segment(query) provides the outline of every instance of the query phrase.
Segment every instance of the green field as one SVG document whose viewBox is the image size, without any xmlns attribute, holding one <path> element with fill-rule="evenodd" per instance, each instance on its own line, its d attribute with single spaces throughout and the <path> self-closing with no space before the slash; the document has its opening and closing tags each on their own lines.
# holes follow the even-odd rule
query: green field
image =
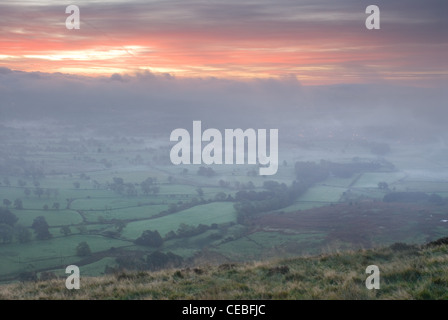
<svg viewBox="0 0 448 320">
<path fill-rule="evenodd" d="M 309 188 L 305 194 L 299 198 L 300 201 L 309 202 L 321 202 L 325 203 L 338 202 L 342 194 L 345 190 L 345 188 L 326 186 L 318 186 Z"/>
<path fill-rule="evenodd" d="M 274 232 L 266 232 L 260 231 L 230 242 L 218 245 L 214 250 L 217 252 L 237 261 L 260 260 L 269 259 L 273 257 L 282 257 L 302 255 L 313 253 L 319 253 L 319 245 L 325 237 L 325 234 L 316 232 L 312 233 L 293 234 Z"/>
<path fill-rule="evenodd" d="M 50 226 L 57 226 L 78 224 L 82 222 L 82 218 L 75 211 L 69 210 L 53 210 L 49 211 L 39 210 L 13 210 L 13 211 L 19 219 L 18 223 L 23 225 L 27 227 L 31 227 L 34 219 L 39 216 L 45 216 L 46 219 Z"/>
<path fill-rule="evenodd" d="M 80 260 L 76 255 L 76 247 L 80 242 L 84 241 L 88 242 L 92 252 L 96 252 L 106 250 L 112 247 L 117 247 L 130 246 L 129 242 L 107 238 L 99 236 L 83 235 L 75 235 L 66 237 L 59 237 L 48 240 L 40 241 L 34 241 L 30 243 L 22 244 L 13 244 L 6 246 L 0 246 L 0 256 L 2 256 L 2 262 L 0 265 L 0 272 L 2 276 L 35 269 L 50 268 L 55 265 L 61 265 L 75 263 Z"/>
<path fill-rule="evenodd" d="M 216 222 L 217 224 L 235 221 L 236 218 L 232 203 L 219 203 L 219 202 L 199 206 L 166 216 L 145 221 L 132 222 L 127 225 L 123 233 L 124 238 L 134 239 L 140 235 L 145 230 L 158 230 L 162 236 L 171 231 L 176 231 L 181 223 L 196 226 L 200 224 L 204 224 L 209 225 Z"/>
<path fill-rule="evenodd" d="M 139 263 L 147 261 L 150 253 L 159 252 L 181 256 L 185 264 L 193 264 L 197 261 L 241 261 L 310 254 L 355 247 L 358 243 L 359 229 L 365 227 L 361 218 L 340 213 L 339 219 L 348 219 L 343 224 L 330 215 L 321 218 L 313 211 L 346 203 L 355 206 L 365 202 L 380 201 L 390 191 L 416 191 L 448 197 L 448 181 L 435 176 L 422 176 L 422 169 L 434 164 L 435 158 L 408 159 L 410 150 L 397 148 L 386 160 L 393 162 L 394 170 L 387 167 L 339 177 L 333 174 L 309 186 L 287 204 L 249 214 L 246 222 L 237 211 L 235 196 L 242 191 L 254 194 L 270 193 L 264 183 L 271 181 L 290 187 L 296 178 L 295 161 L 311 161 L 318 164 L 322 158 L 348 165 L 354 161 L 378 161 L 362 145 L 343 142 L 317 140 L 302 147 L 293 143 L 281 154 L 278 171 L 275 176 L 259 176 L 257 165 L 212 165 L 213 176 L 199 175 L 200 165 L 171 165 L 167 160 L 166 141 L 146 137 L 134 139 L 104 137 L 95 141 L 74 137 L 61 139 L 50 134 L 32 138 L 16 150 L 13 146 L 21 145 L 21 136 L 2 143 L 9 156 L 0 156 L 0 169 L 6 164 L 12 173 L 0 173 L 0 207 L 7 207 L 18 219 L 14 228 L 19 225 L 26 228 L 31 236 L 21 244 L 16 234 L 0 243 L 0 281 L 17 281 L 22 273 L 50 271 L 63 276 L 63 265 L 81 263 L 84 275 L 102 275 L 107 267 L 120 267 L 118 260 Z M 408 215 L 399 210 L 397 214 L 406 216 L 407 221 L 372 236 L 369 241 L 378 245 L 401 241 L 411 243 L 422 243 L 428 239 L 447 235 L 447 227 L 439 220 L 448 219 L 445 205 L 415 209 L 422 214 Z M 286 225 L 277 229 L 256 224 L 257 218 L 278 213 L 295 214 L 301 227 L 293 230 Z M 156 231 L 161 235 L 163 244 L 157 247 L 135 245 L 134 241 L 146 230 Z M 44 217 L 52 238 L 40 240 L 32 222 L 39 217 Z M 92 253 L 87 257 L 77 255 L 76 248 L 80 242 L 86 242 Z M 186 236 L 178 233 L 181 226 L 185 229 L 203 228 L 196 233 Z M 150 177 L 152 182 L 149 193 L 144 191 L 143 183 Z M 387 182 L 388 190 L 379 189 L 378 182 Z M 16 207 L 16 199 L 22 200 L 22 208 Z M 34 177 L 25 170 L 41 172 Z M 424 220 L 426 212 L 434 220 Z"/>
</svg>

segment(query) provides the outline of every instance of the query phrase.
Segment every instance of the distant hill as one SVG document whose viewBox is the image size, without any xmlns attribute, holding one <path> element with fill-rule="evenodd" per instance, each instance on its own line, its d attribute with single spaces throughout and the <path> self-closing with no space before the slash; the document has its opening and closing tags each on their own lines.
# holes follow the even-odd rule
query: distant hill
<svg viewBox="0 0 448 320">
<path fill-rule="evenodd" d="M 0 286 L 0 299 L 186 299 L 198 300 L 207 299 L 351 299 L 448 299 L 448 275 L 447 271 L 448 259 L 448 238 L 443 238 L 421 246 L 396 243 L 390 246 L 375 249 L 341 252 L 333 254 L 240 264 L 203 265 L 194 268 L 165 270 L 158 272 L 124 272 L 101 277 L 81 277 L 81 287 L 78 291 L 65 289 L 65 278 L 54 279 L 45 281 L 19 283 Z M 368 276 L 365 268 L 370 265 L 378 265 L 380 272 L 380 290 L 368 290 L 364 284 Z"/>
</svg>

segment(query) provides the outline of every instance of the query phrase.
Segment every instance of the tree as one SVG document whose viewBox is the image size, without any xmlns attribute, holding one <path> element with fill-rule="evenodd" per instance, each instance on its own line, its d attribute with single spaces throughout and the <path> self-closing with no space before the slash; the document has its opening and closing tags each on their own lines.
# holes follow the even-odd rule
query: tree
<svg viewBox="0 0 448 320">
<path fill-rule="evenodd" d="M 263 186 L 264 188 L 269 190 L 274 191 L 278 188 L 280 184 L 276 181 L 270 180 L 263 182 Z"/>
<path fill-rule="evenodd" d="M 18 220 L 17 216 L 16 216 L 6 208 L 1 208 L 0 206 L 0 224 L 4 224 L 8 225 L 12 227 Z"/>
<path fill-rule="evenodd" d="M 0 224 L 0 239 L 2 242 L 3 243 L 9 243 L 12 241 L 13 235 L 13 229 L 10 225 L 4 224 Z"/>
<path fill-rule="evenodd" d="M 218 183 L 219 183 L 219 186 L 225 188 L 223 187 L 227 187 L 229 186 L 229 182 L 223 181 L 225 180 L 220 179 Z"/>
<path fill-rule="evenodd" d="M 73 198 L 66 198 L 67 206 L 66 204 L 66 209 L 70 209 L 71 202 L 72 203 L 75 199 Z"/>
<path fill-rule="evenodd" d="M 38 196 L 39 200 L 41 197 L 44 193 L 44 189 L 43 189 L 39 187 L 38 187 L 34 190 L 34 194 Z"/>
<path fill-rule="evenodd" d="M 65 236 L 69 236 L 67 235 L 71 234 L 71 231 L 69 226 L 62 226 L 60 229 L 60 233 L 64 235 Z"/>
<path fill-rule="evenodd" d="M 124 184 L 124 179 L 119 177 L 115 177 L 113 178 L 114 184 L 118 184 L 120 185 Z"/>
<path fill-rule="evenodd" d="M 199 197 L 203 197 L 204 193 L 203 189 L 200 187 L 199 186 L 196 190 L 196 192 L 197 192 Z"/>
<path fill-rule="evenodd" d="M 47 205 L 46 203 L 43 207 L 43 210 L 48 211 L 49 209 L 48 203 Z"/>
<path fill-rule="evenodd" d="M 246 183 L 246 188 L 249 189 L 254 189 L 255 187 L 254 183 L 252 181 L 248 181 L 247 185 Z"/>
<path fill-rule="evenodd" d="M 17 225 L 16 227 L 15 225 L 14 231 L 16 238 L 20 243 L 26 243 L 31 241 L 31 234 L 30 229 L 21 225 Z"/>
<path fill-rule="evenodd" d="M 215 175 L 216 175 L 216 173 L 211 167 L 207 167 L 201 166 L 198 170 L 197 174 L 202 176 L 211 177 Z"/>
<path fill-rule="evenodd" d="M 87 242 L 83 241 L 84 242 L 79 243 L 77 247 L 76 248 L 76 255 L 82 257 L 87 256 L 91 254 L 91 250 Z"/>
<path fill-rule="evenodd" d="M 154 183 L 154 179 L 150 177 L 140 183 L 140 186 L 142 190 L 145 195 L 149 195 L 149 193 L 151 193 Z"/>
<path fill-rule="evenodd" d="M 413 203 L 422 202 L 426 202 L 429 200 L 430 196 L 423 192 L 388 192 L 383 198 L 383 202 L 404 202 Z"/>
<path fill-rule="evenodd" d="M 390 188 L 389 187 L 387 183 L 385 182 L 379 182 L 378 184 L 378 188 L 382 190 L 386 190 Z"/>
<path fill-rule="evenodd" d="M 120 233 L 121 233 L 122 230 L 126 227 L 126 223 L 125 222 L 121 220 L 117 220 L 116 222 L 115 220 L 114 226 L 117 232 Z"/>
<path fill-rule="evenodd" d="M 177 236 L 180 237 L 186 237 L 184 238 L 195 236 L 199 234 L 203 233 L 210 229 L 207 225 L 201 224 L 197 226 L 192 225 L 188 225 L 182 222 L 176 232 Z"/>
<path fill-rule="evenodd" d="M 179 209 L 177 204 L 173 203 L 171 203 L 168 208 L 168 212 L 170 213 L 174 213 L 178 211 Z"/>
<path fill-rule="evenodd" d="M 184 223 L 181 223 L 178 228 L 176 232 L 176 234 L 180 237 L 187 237 L 191 235 L 194 231 L 195 227 Z"/>
<path fill-rule="evenodd" d="M 3 205 L 7 207 L 8 207 L 13 203 L 8 199 L 3 199 Z"/>
<path fill-rule="evenodd" d="M 258 175 L 258 171 L 254 169 L 252 169 L 247 172 L 247 176 L 249 176 L 254 177 Z"/>
<path fill-rule="evenodd" d="M 215 201 L 225 201 L 227 197 L 227 196 L 224 192 L 220 192 L 216 194 L 215 197 Z"/>
<path fill-rule="evenodd" d="M 114 177 L 113 179 L 113 183 L 109 185 L 110 189 L 120 194 L 123 194 L 125 190 L 125 186 L 123 178 L 118 177 Z"/>
<path fill-rule="evenodd" d="M 53 238 L 48 229 L 50 227 L 46 221 L 45 217 L 41 216 L 39 216 L 35 218 L 31 227 L 33 228 L 36 233 L 36 238 L 40 240 L 43 240 Z"/>
<path fill-rule="evenodd" d="M 78 182 L 74 182 L 73 184 L 76 189 L 79 189 L 80 187 L 80 183 Z"/>
<path fill-rule="evenodd" d="M 27 198 L 28 197 L 29 197 L 31 193 L 31 190 L 29 188 L 25 188 L 24 191 L 24 192 Z"/>
<path fill-rule="evenodd" d="M 138 192 L 134 185 L 135 184 L 130 183 L 126 183 L 128 184 L 125 184 L 126 188 L 126 194 L 130 197 L 139 195 L 138 194 Z"/>
<path fill-rule="evenodd" d="M 155 186 L 152 188 L 152 192 L 154 195 L 159 193 L 160 191 L 160 190 L 159 186 Z"/>
<path fill-rule="evenodd" d="M 9 187 L 11 183 L 10 182 L 9 178 L 5 177 L 3 180 L 3 183 L 7 186 Z"/>
<path fill-rule="evenodd" d="M 18 210 L 22 210 L 23 208 L 23 204 L 21 199 L 16 199 L 14 202 L 14 208 Z"/>
<path fill-rule="evenodd" d="M 158 247 L 162 246 L 163 242 L 162 238 L 157 230 L 155 231 L 148 230 L 144 231 L 140 237 L 135 240 L 135 244 L 158 248 Z"/>
<path fill-rule="evenodd" d="M 18 180 L 18 184 L 21 188 L 22 187 L 26 186 L 27 182 L 21 179 Z"/>
<path fill-rule="evenodd" d="M 60 208 L 60 203 L 58 202 L 54 202 L 52 206 L 52 209 L 59 210 Z"/>
<path fill-rule="evenodd" d="M 435 204 L 440 205 L 444 204 L 444 199 L 440 195 L 433 193 L 429 196 L 428 201 L 431 203 Z"/>
<path fill-rule="evenodd" d="M 82 226 L 78 226 L 77 228 L 81 235 L 82 234 L 86 234 L 87 232 L 88 231 L 86 226 L 84 225 L 80 225 Z"/>
<path fill-rule="evenodd" d="M 177 234 L 172 230 L 170 231 L 165 235 L 164 239 L 165 241 L 173 239 L 177 237 Z"/>
<path fill-rule="evenodd" d="M 101 185 L 97 180 L 93 180 L 93 183 L 92 181 L 94 189 L 100 189 Z"/>
</svg>

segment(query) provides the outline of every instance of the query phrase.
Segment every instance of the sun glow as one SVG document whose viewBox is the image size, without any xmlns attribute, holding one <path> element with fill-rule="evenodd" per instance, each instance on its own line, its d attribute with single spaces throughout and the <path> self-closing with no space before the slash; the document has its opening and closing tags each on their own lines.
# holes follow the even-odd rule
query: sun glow
<svg viewBox="0 0 448 320">
<path fill-rule="evenodd" d="M 100 49 L 102 48 L 85 50 L 63 51 L 48 52 L 40 54 L 23 55 L 24 58 L 35 59 L 39 59 L 52 61 L 75 60 L 73 61 L 109 60 L 117 59 L 122 58 L 128 56 L 134 57 L 139 54 L 140 51 L 145 51 L 148 49 L 143 47 L 137 46 L 125 46 L 125 47 L 109 49 Z"/>
</svg>

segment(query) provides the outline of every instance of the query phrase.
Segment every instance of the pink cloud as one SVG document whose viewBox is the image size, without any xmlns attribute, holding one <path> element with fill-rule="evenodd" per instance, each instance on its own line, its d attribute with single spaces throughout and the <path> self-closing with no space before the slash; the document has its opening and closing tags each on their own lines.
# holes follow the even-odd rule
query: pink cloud
<svg viewBox="0 0 448 320">
<path fill-rule="evenodd" d="M 306 5 L 280 1 L 275 5 L 270 1 L 241 3 L 218 3 L 206 6 L 194 1 L 186 5 L 165 3 L 133 4 L 85 5 L 81 7 L 81 30 L 67 30 L 64 25 L 66 15 L 63 6 L 45 6 L 22 8 L 2 4 L 1 11 L 6 18 L 1 20 L 0 65 L 26 71 L 65 71 L 77 73 L 108 74 L 114 70 L 120 73 L 133 73 L 137 70 L 147 69 L 170 72 L 180 76 L 259 77 L 276 77 L 294 73 L 303 83 L 339 83 L 343 78 L 355 82 L 375 81 L 400 78 L 419 82 L 432 77 L 436 80 L 448 78 L 445 54 L 447 48 L 446 31 L 437 30 L 442 22 L 429 19 L 415 22 L 405 20 L 396 22 L 391 18 L 394 11 L 384 13 L 386 22 L 381 30 L 370 32 L 363 27 L 365 16 L 360 5 L 348 0 L 337 6 L 333 4 L 325 7 L 321 1 Z"/>
</svg>

